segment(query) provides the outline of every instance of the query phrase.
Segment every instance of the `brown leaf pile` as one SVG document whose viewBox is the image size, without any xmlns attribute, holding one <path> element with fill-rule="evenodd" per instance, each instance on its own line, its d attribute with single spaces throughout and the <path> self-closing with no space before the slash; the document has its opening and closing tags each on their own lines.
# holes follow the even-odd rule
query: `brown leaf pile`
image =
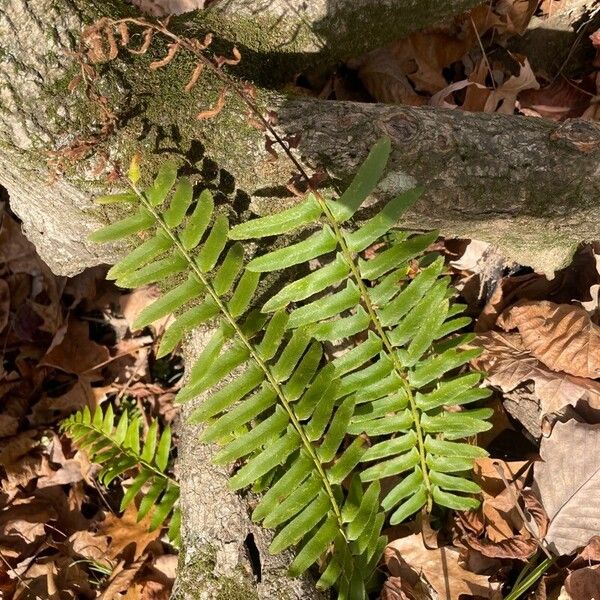
<svg viewBox="0 0 600 600">
<path fill-rule="evenodd" d="M 487 373 L 488 381 L 508 394 L 530 385 L 539 405 L 539 421 L 546 420 L 545 431 L 549 432 L 549 425 L 571 405 L 589 416 L 592 412 L 600 409 L 600 367 L 598 356 L 600 333 L 597 296 L 600 282 L 599 261 L 595 244 L 583 247 L 575 256 L 572 268 L 559 273 L 551 282 L 541 275 L 533 274 L 510 278 L 500 281 L 495 291 L 482 311 L 476 326 L 480 333 L 475 343 L 483 348 L 483 353 L 472 364 Z"/>
<path fill-rule="evenodd" d="M 4 353 L 0 376 L 0 598 L 90 598 L 168 599 L 173 582 L 176 554 L 159 540 L 161 530 L 148 534 L 146 520 L 137 524 L 135 504 L 122 515 L 117 513 L 122 489 L 118 483 L 103 491 L 95 479 L 98 469 L 58 431 L 60 420 L 87 405 L 91 409 L 112 403 L 116 412 L 128 406 L 168 421 L 177 416 L 172 401 L 177 387 L 160 378 L 158 366 L 152 364 L 154 337 L 147 331 L 133 337 L 128 324 L 156 296 L 149 290 L 126 295 L 104 281 L 105 267 L 91 269 L 71 279 L 53 276 L 21 232 L 18 222 L 2 203 L 0 207 L 0 341 Z"/>
<path fill-rule="evenodd" d="M 528 57 L 512 53 L 507 49 L 509 38 L 522 35 L 527 29 L 533 16 L 543 20 L 569 9 L 569 0 L 492 0 L 435 27 L 417 32 L 362 56 L 348 60 L 347 65 L 362 84 L 364 92 L 357 90 L 352 77 L 344 79 L 336 73 L 320 92 L 318 96 L 346 100 L 368 100 L 385 103 L 415 106 L 432 106 L 475 112 L 518 114 L 560 121 L 569 118 L 580 117 L 593 120 L 600 119 L 599 99 L 600 95 L 599 59 L 590 62 L 587 69 L 577 80 L 560 75 L 549 79 L 545 73 L 534 73 Z M 600 47 L 600 32 L 589 32 L 577 43 L 586 45 L 591 50 Z"/>
</svg>

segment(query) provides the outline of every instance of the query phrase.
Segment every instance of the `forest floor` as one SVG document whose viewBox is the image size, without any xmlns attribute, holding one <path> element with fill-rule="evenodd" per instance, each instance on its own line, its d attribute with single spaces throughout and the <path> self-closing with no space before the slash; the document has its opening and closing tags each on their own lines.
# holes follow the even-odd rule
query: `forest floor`
<svg viewBox="0 0 600 600">
<path fill-rule="evenodd" d="M 476 462 L 475 481 L 483 488 L 481 509 L 470 513 L 454 512 L 431 527 L 416 523 L 388 528 L 389 543 L 381 569 L 384 578 L 382 600 L 533 598 L 537 600 L 590 600 L 600 597 L 600 541 L 596 501 L 600 488 L 600 243 L 581 244 L 569 265 L 551 280 L 523 265 L 509 264 L 493 247 L 477 240 L 440 240 L 430 249 L 445 255 L 447 269 L 473 321 L 474 344 L 484 349 L 472 366 L 484 371 L 494 394 L 487 404 L 494 410 L 491 429 L 476 439 L 491 455 Z M 147 519 L 137 520 L 135 505 L 121 511 L 120 503 L 133 478 L 126 474 L 105 486 L 99 469 L 60 427 L 62 420 L 87 407 L 140 418 L 142 439 L 156 419 L 161 430 L 178 421 L 178 408 L 173 402 L 184 369 L 179 355 L 156 359 L 156 348 L 170 318 L 135 333 L 131 328 L 136 316 L 158 296 L 154 288 L 123 292 L 104 280 L 107 268 L 98 266 L 70 279 L 53 275 L 24 236 L 4 194 L 0 208 L 0 344 L 4 352 L 0 376 L 0 598 L 117 598 L 157 600 L 169 598 L 175 578 L 178 551 L 166 535 L 168 524 L 149 532 Z M 567 60 L 553 73 L 532 67 L 537 58 L 509 51 L 510 41 L 568 6 L 568 0 L 501 0 L 482 6 L 440 28 L 419 33 L 343 65 L 328 75 L 305 73 L 289 83 L 290 91 L 329 99 L 395 103 L 521 115 L 558 121 L 570 118 L 600 119 L 600 34 L 586 21 L 579 24 L 572 54 L 583 62 L 574 70 Z M 569 545 L 548 531 L 549 524 L 568 529 Z M 177 439 L 174 435 L 168 467 L 176 478 Z M 560 557 L 546 560 L 548 539 Z"/>
</svg>

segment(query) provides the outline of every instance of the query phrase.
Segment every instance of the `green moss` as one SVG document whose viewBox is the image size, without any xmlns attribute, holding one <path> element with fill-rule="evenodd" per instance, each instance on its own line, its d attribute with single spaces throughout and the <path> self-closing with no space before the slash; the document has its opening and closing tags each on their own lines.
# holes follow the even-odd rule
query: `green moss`
<svg viewBox="0 0 600 600">
<path fill-rule="evenodd" d="M 180 552 L 180 557 L 178 573 L 178 584 L 173 596 L 174 600 L 192 600 L 203 597 L 206 593 L 206 587 L 210 586 L 211 592 L 216 593 L 215 600 L 259 600 L 254 584 L 250 581 L 248 576 L 240 570 L 239 577 L 227 577 L 221 576 L 217 578 L 214 574 L 216 563 L 216 551 L 208 546 L 201 551 L 194 551 L 193 558 L 190 562 L 184 563 L 185 549 Z"/>
</svg>

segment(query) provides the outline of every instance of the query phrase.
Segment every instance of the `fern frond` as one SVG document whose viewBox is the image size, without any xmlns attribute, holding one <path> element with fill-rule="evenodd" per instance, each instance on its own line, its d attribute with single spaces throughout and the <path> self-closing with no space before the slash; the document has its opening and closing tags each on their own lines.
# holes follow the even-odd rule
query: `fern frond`
<svg viewBox="0 0 600 600">
<path fill-rule="evenodd" d="M 432 502 L 454 508 L 473 508 L 476 488 L 464 475 L 476 457 L 486 453 L 468 444 L 452 441 L 487 429 L 485 409 L 450 414 L 444 406 L 471 403 L 487 394 L 478 389 L 479 374 L 456 374 L 472 355 L 441 339 L 461 325 L 449 303 L 452 293 L 442 273 L 443 261 L 422 258 L 419 276 L 408 280 L 409 262 L 420 256 L 436 236 L 389 233 L 403 210 L 419 196 L 418 190 L 399 197 L 355 231 L 347 223 L 376 185 L 384 169 L 390 142 L 382 141 L 374 149 L 352 184 L 337 202 L 311 195 L 291 209 L 229 228 L 226 216 L 218 211 L 209 192 L 204 189 L 194 207 L 188 181 L 176 181 L 173 164 L 164 164 L 151 189 L 142 191 L 132 179 L 131 190 L 138 198 L 140 216 L 133 226 L 129 217 L 94 234 L 99 242 L 144 232 L 146 253 L 136 248 L 108 273 L 122 286 L 159 280 L 166 293 L 139 316 L 140 327 L 174 310 L 180 314 L 161 342 L 160 355 L 171 351 L 191 329 L 212 319 L 215 331 L 190 371 L 187 384 L 177 395 L 181 403 L 203 394 L 206 399 L 192 412 L 192 421 L 207 423 L 202 440 L 223 444 L 217 462 L 244 461 L 229 482 L 233 490 L 251 486 L 266 491 L 253 514 L 253 519 L 277 530 L 270 549 L 277 553 L 295 544 L 298 550 L 290 572 L 298 575 L 318 561 L 323 567 L 319 587 L 336 586 L 340 598 L 363 598 L 386 541 L 380 532 L 390 509 L 392 522 L 399 522 Z M 251 309 L 261 274 L 301 264 L 316 258 L 322 261 L 323 267 L 286 286 L 259 311 Z M 253 259 L 244 269 L 242 240 L 283 234 L 324 221 L 308 238 Z M 362 333 L 364 341 L 331 361 L 325 359 L 321 342 L 351 338 Z M 373 260 L 365 261 L 357 254 L 382 238 L 393 238 Z M 399 475 L 403 478 L 380 503 L 381 479 Z M 171 196 L 168 208 L 158 208 Z"/>
<path fill-rule="evenodd" d="M 311 195 L 299 205 L 278 214 L 256 219 L 233 228 L 229 236 L 234 239 L 253 239 L 277 230 L 277 224 L 286 223 L 286 233 L 305 225 L 306 219 L 294 220 L 295 214 L 311 215 L 325 223 L 321 232 L 305 240 L 254 258 L 247 266 L 250 271 L 263 272 L 277 271 L 306 262 L 305 248 L 311 248 L 309 259 L 319 259 L 323 266 L 301 280 L 290 283 L 264 305 L 263 312 L 291 308 L 287 328 L 303 327 L 319 340 L 341 341 L 369 331 L 368 349 L 376 338 L 380 343 L 378 358 L 365 351 L 363 362 L 355 360 L 352 373 L 344 376 L 335 402 L 345 402 L 351 397 L 355 407 L 345 432 L 353 436 L 366 434 L 373 445 L 359 458 L 366 468 L 360 473 L 364 483 L 394 476 L 405 477 L 384 499 L 385 510 L 393 510 L 391 524 L 400 522 L 425 506 L 430 511 L 434 503 L 451 508 L 466 510 L 477 506 L 477 500 L 468 495 L 478 492 L 478 487 L 461 474 L 470 468 L 469 461 L 486 453 L 465 443 L 467 457 L 447 454 L 448 446 L 434 444 L 439 438 L 453 440 L 470 437 L 489 429 L 490 410 L 483 409 L 448 412 L 445 407 L 469 404 L 488 397 L 489 391 L 478 387 L 481 377 L 478 373 L 453 376 L 457 369 L 469 362 L 477 352 L 451 347 L 440 353 L 435 347 L 436 342 L 470 322 L 449 304 L 454 293 L 443 273 L 443 258 L 422 255 L 437 236 L 436 232 L 419 235 L 395 234 L 373 258 L 365 260 L 359 254 L 371 245 L 385 241 L 401 215 L 421 195 L 421 190 L 411 190 L 389 201 L 377 214 L 355 229 L 349 221 L 378 184 L 390 154 L 390 141 L 385 137 L 376 144 L 346 192 L 336 202 Z M 412 279 L 408 276 L 411 262 L 420 258 L 419 273 Z M 360 380 L 360 389 L 352 384 Z M 449 477 L 448 472 L 462 473 Z"/>
<path fill-rule="evenodd" d="M 142 494 L 137 517 L 139 521 L 153 511 L 149 527 L 151 531 L 161 526 L 170 515 L 168 535 L 173 545 L 180 545 L 180 512 L 177 505 L 180 489 L 178 483 L 169 476 L 167 472 L 171 442 L 171 432 L 168 426 L 159 434 L 158 422 L 154 420 L 148 429 L 143 445 L 140 440 L 141 421 L 139 417 L 130 418 L 127 412 L 123 412 L 116 424 L 112 407 L 110 403 L 104 414 L 99 406 L 92 416 L 88 406 L 61 422 L 61 428 L 73 441 L 77 446 L 88 454 L 90 461 L 103 465 L 97 479 L 107 487 L 114 479 L 132 470 L 137 470 L 137 474 L 122 498 L 120 510 L 124 510 L 134 501 L 138 494 Z"/>
</svg>

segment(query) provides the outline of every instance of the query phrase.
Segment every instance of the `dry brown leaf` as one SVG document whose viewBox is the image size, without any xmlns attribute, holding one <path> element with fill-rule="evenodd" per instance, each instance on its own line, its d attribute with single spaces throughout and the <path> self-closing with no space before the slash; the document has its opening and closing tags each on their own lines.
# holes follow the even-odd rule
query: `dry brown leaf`
<svg viewBox="0 0 600 600">
<path fill-rule="evenodd" d="M 132 0 L 133 4 L 137 6 L 143 12 L 149 15 L 157 17 L 161 17 L 169 15 L 178 15 L 204 8 L 205 0 Z"/>
<path fill-rule="evenodd" d="M 384 48 L 375 51 L 367 56 L 364 61 L 358 68 L 358 75 L 363 84 L 373 98 L 378 102 L 393 104 L 401 104 L 415 106 L 421 106 L 427 103 L 427 99 L 417 94 L 402 69 L 399 61 L 392 55 L 388 49 Z"/>
<path fill-rule="evenodd" d="M 539 547 L 538 541 L 530 536 L 518 535 L 494 542 L 484 539 L 480 539 L 470 536 L 465 539 L 465 543 L 471 548 L 479 552 L 486 557 L 502 559 L 511 559 L 526 560 L 538 551 Z"/>
<path fill-rule="evenodd" d="M 556 423 L 550 437 L 542 439 L 540 452 L 543 462 L 536 463 L 534 467 L 534 480 L 542 503 L 550 519 L 546 539 L 550 547 L 559 554 L 570 554 L 580 547 L 585 546 L 600 529 L 600 511 L 598 511 L 598 498 L 600 494 L 600 466 L 596 459 L 600 454 L 600 425 L 591 425 L 570 420 L 566 423 Z"/>
<path fill-rule="evenodd" d="M 506 35 L 522 34 L 526 29 L 538 5 L 539 0 L 498 0 L 495 4 L 494 10 L 497 14 L 502 16 L 505 21 L 502 25 L 497 27 L 500 32 Z"/>
<path fill-rule="evenodd" d="M 15 417 L 11 415 L 5 414 L 0 414 L 0 438 L 3 438 L 13 436 L 17 433 L 19 425 L 19 420 Z"/>
<path fill-rule="evenodd" d="M 72 550 L 76 555 L 89 559 L 99 561 L 106 565 L 106 557 L 108 553 L 108 545 L 107 536 L 98 535 L 90 531 L 76 531 L 72 536 L 70 536 L 68 541 L 71 546 Z"/>
<path fill-rule="evenodd" d="M 144 557 L 125 567 L 126 563 L 122 561 L 116 566 L 111 575 L 107 585 L 99 596 L 97 600 L 112 600 L 122 593 L 126 592 L 129 588 L 145 561 Z"/>
<path fill-rule="evenodd" d="M 29 430 L 14 437 L 3 440 L 0 446 L 0 466 L 6 469 L 12 467 L 16 462 L 39 444 L 37 438 L 38 432 L 33 430 Z"/>
<path fill-rule="evenodd" d="M 6 280 L 0 278 L 0 331 L 3 331 L 7 325 L 9 321 L 10 313 L 10 289 L 8 284 Z"/>
<path fill-rule="evenodd" d="M 597 68 L 600 67 L 600 29 L 588 36 L 596 50 L 596 56 L 592 65 Z"/>
<path fill-rule="evenodd" d="M 582 560 L 589 562 L 600 562 L 600 537 L 599 535 L 593 537 L 582 551 L 579 556 Z"/>
<path fill-rule="evenodd" d="M 547 519 L 538 501 L 529 493 L 523 490 L 529 470 L 529 463 L 525 461 L 506 462 L 498 459 L 483 458 L 476 461 L 474 467 L 474 480 L 482 489 L 482 505 L 478 512 L 482 514 L 482 524 L 477 527 L 465 527 L 466 523 L 463 519 L 459 519 L 459 527 L 465 531 L 461 542 L 482 555 L 490 558 L 526 560 L 537 551 L 539 546 L 538 535 L 532 535 L 529 525 L 523 522 L 522 511 L 529 512 L 538 530 L 545 533 L 547 525 Z M 522 504 L 521 511 L 517 505 L 518 500 Z"/>
<path fill-rule="evenodd" d="M 416 600 L 415 591 L 402 577 L 389 577 L 385 582 L 381 591 L 380 600 Z M 432 596 L 426 592 L 425 592 L 418 596 L 419 600 L 429 600 Z"/>
<path fill-rule="evenodd" d="M 429 101 L 428 104 L 435 107 L 448 108 L 453 109 L 459 106 L 453 101 L 448 103 L 448 97 L 452 95 L 455 92 L 470 86 L 475 86 L 486 91 L 488 89 L 483 85 L 475 83 L 467 79 L 450 84 L 443 89 L 432 96 Z"/>
<path fill-rule="evenodd" d="M 355 59 L 349 62 L 350 67 L 358 70 L 359 76 L 375 100 L 381 102 L 410 103 L 417 105 L 422 104 L 421 97 L 414 91 L 434 94 L 447 87 L 448 83 L 443 75 L 443 69 L 460 60 L 477 42 L 477 34 L 481 36 L 499 22 L 497 16 L 489 10 L 487 6 L 478 6 L 469 13 L 458 16 L 445 27 L 415 33 L 384 48 L 376 50 L 359 59 Z M 414 90 L 407 84 L 405 77 L 413 84 Z"/>
<path fill-rule="evenodd" d="M 157 286 L 145 286 L 134 290 L 130 293 L 121 295 L 119 299 L 120 306 L 124 317 L 130 329 L 133 329 L 133 324 L 141 312 L 147 307 L 160 298 L 162 294 L 160 290 Z M 157 332 L 162 332 L 174 320 L 172 315 L 168 315 L 152 323 L 152 325 Z"/>
<path fill-rule="evenodd" d="M 108 514 L 106 518 L 100 524 L 97 530 L 98 536 L 106 536 L 110 538 L 110 543 L 108 549 L 107 556 L 112 559 L 118 558 L 129 545 L 134 544 L 133 558 L 136 560 L 143 554 L 148 544 L 160 537 L 161 532 L 160 528 L 150 532 L 148 528 L 152 517 L 150 513 L 141 521 L 137 522 L 137 510 L 133 502 L 131 503 L 120 517 L 113 514 Z"/>
<path fill-rule="evenodd" d="M 594 314 L 598 308 L 597 299 L 594 290 L 600 288 L 600 246 L 595 243 L 581 245 L 575 254 L 569 266 L 556 272 L 554 277 L 551 281 L 541 274 L 533 273 L 525 275 L 506 277 L 501 279 L 494 292 L 477 321 L 475 329 L 480 332 L 492 329 L 499 315 L 507 308 L 521 300 L 550 300 L 560 304 L 577 302 L 581 304 L 594 316 L 595 323 L 598 316 Z"/>
<path fill-rule="evenodd" d="M 544 18 L 550 17 L 567 8 L 568 8 L 569 4 L 573 2 L 573 0 L 542 0 L 539 4 L 539 11 Z"/>
<path fill-rule="evenodd" d="M 436 592 L 440 600 L 457 600 L 461 594 L 467 594 L 474 595 L 495 600 L 501 598 L 499 591 L 499 584 L 489 582 L 489 576 L 476 574 L 466 570 L 460 565 L 460 554 L 456 548 L 448 546 L 432 550 L 425 547 L 420 533 L 395 540 L 387 546 L 384 555 L 384 560 L 387 567 L 392 576 L 401 577 L 414 586 L 420 578 L 424 579 Z"/>
<path fill-rule="evenodd" d="M 465 97 L 461 108 L 466 111 L 475 112 L 483 112 L 491 91 L 485 86 L 488 73 L 488 66 L 482 58 L 477 64 L 467 79 L 474 84 L 466 89 Z"/>
<path fill-rule="evenodd" d="M 513 114 L 516 104 L 517 96 L 525 90 L 534 89 L 539 89 L 539 84 L 528 61 L 525 57 L 520 64 L 520 71 L 518 76 L 512 76 L 505 81 L 499 86 L 495 90 L 491 91 L 484 107 L 484 112 L 495 112 L 505 114 Z"/>
<path fill-rule="evenodd" d="M 558 600 L 594 600 L 600 598 L 600 565 L 597 565 L 575 570 L 568 575 Z"/>
<path fill-rule="evenodd" d="M 564 372 L 579 377 L 600 378 L 600 327 L 592 323 L 590 316 L 584 308 L 567 304 L 557 304 L 547 301 L 536 302 L 528 301 L 512 307 L 502 314 L 499 323 L 506 331 L 517 328 L 522 338 L 524 346 L 539 360 L 551 370 Z"/>
<path fill-rule="evenodd" d="M 54 367 L 66 372 L 80 375 L 92 370 L 107 361 L 110 357 L 110 353 L 106 347 L 95 342 L 90 339 L 88 323 L 74 319 L 70 319 L 63 340 L 53 348 L 46 355 L 40 365 Z"/>
<path fill-rule="evenodd" d="M 522 112 L 529 116 L 539 116 L 556 121 L 560 121 L 569 118 L 576 118 L 582 116 L 590 104 L 591 95 L 579 85 L 569 81 L 564 78 L 560 78 L 548 85 L 539 89 L 532 89 L 521 92 L 518 97 L 519 107 Z"/>
<path fill-rule="evenodd" d="M 45 536 L 45 524 L 51 521 L 56 520 L 57 514 L 55 510 L 45 502 L 34 500 L 30 498 L 15 501 L 9 505 L 4 507 L 0 513 L 0 537 L 10 537 L 14 536 L 20 538 L 28 543 L 34 542 L 37 538 L 41 538 Z"/>
<path fill-rule="evenodd" d="M 473 366 L 486 372 L 487 381 L 505 392 L 510 392 L 525 382 L 532 381 L 535 386 L 535 394 L 540 399 L 541 416 L 559 412 L 568 405 L 576 406 L 579 401 L 587 403 L 591 408 L 600 409 L 600 383 L 589 379 L 552 371 L 533 356 L 527 349 L 518 333 L 502 333 L 493 331 L 478 335 L 473 344 L 484 349 L 483 354 L 472 362 Z"/>
</svg>

